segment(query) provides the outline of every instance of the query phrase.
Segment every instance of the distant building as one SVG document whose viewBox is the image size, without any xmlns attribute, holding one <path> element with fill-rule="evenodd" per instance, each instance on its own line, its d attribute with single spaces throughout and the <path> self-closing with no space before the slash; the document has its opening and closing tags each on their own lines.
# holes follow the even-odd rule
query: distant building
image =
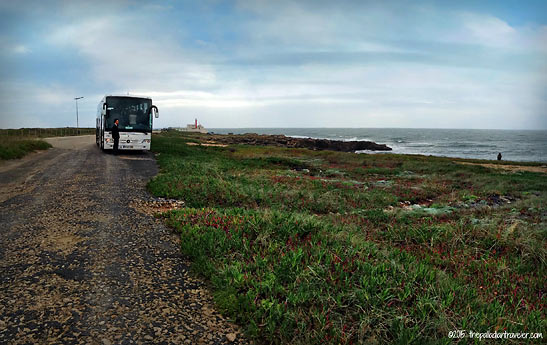
<svg viewBox="0 0 547 345">
<path fill-rule="evenodd" d="M 188 132 L 207 133 L 207 130 L 200 124 L 198 124 L 198 120 L 196 118 L 194 124 L 189 124 L 184 128 L 173 128 L 180 131 Z"/>
</svg>

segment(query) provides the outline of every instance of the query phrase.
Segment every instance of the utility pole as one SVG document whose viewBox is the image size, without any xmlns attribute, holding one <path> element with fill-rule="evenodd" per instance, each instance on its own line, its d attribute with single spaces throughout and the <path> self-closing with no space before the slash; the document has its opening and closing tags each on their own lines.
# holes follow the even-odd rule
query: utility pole
<svg viewBox="0 0 547 345">
<path fill-rule="evenodd" d="M 78 115 L 78 99 L 80 99 L 84 98 L 83 96 L 81 97 L 77 97 L 73 99 L 76 101 L 76 107 L 77 123 L 77 129 L 79 135 L 79 130 Z"/>
</svg>

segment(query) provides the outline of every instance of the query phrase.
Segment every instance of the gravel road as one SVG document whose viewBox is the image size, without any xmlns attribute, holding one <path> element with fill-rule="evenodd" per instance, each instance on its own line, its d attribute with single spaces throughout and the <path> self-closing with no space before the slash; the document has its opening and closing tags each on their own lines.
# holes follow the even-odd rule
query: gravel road
<svg viewBox="0 0 547 345">
<path fill-rule="evenodd" d="M 146 192 L 145 183 L 158 172 L 152 153 L 129 153 L 116 156 L 101 152 L 94 144 L 94 136 L 47 139 L 54 145 L 52 149 L 0 165 L 0 343 L 21 344 L 52 343 L 75 344 L 168 344 L 172 343 L 203 344 L 248 343 L 237 328 L 216 311 L 204 283 L 188 273 L 188 263 L 181 256 L 177 236 L 160 221 L 133 206 L 153 200 Z"/>
</svg>

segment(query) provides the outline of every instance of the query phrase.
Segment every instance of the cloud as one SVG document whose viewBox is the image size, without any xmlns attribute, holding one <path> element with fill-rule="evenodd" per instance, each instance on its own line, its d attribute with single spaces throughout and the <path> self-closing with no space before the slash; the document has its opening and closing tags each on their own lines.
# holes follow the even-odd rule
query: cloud
<svg viewBox="0 0 547 345">
<path fill-rule="evenodd" d="M 76 117 L 74 97 L 75 90 L 68 86 L 53 83 L 46 85 L 39 85 L 29 82 L 5 82 L 0 85 L 0 102 L 5 110 L 3 114 L 0 118 L 0 127 L 5 128 L 36 127 L 55 127 L 76 126 Z M 92 117 L 96 108 L 96 104 L 93 100 L 94 97 L 90 97 L 79 102 L 81 114 L 80 121 L 81 126 L 92 126 L 94 122 Z"/>
<path fill-rule="evenodd" d="M 491 16 L 482 16 L 474 14 L 466 14 L 464 17 L 464 32 L 468 33 L 472 38 L 477 40 L 477 41 L 486 45 L 492 45 L 507 46 L 516 40 L 517 30 L 512 27 L 501 19 Z"/>
<path fill-rule="evenodd" d="M 240 126 L 339 126 L 342 119 L 349 126 L 398 126 L 427 127 L 427 123 L 455 127 L 518 125 L 521 118 L 536 119 L 545 104 L 547 27 L 536 24 L 510 25 L 508 21 L 488 13 L 455 11 L 444 7 L 404 2 L 390 3 L 307 1 L 240 1 L 234 5 L 213 1 L 191 6 L 173 3 L 167 7 L 128 1 L 106 1 L 99 4 L 87 2 L 59 2 L 57 6 L 23 4 L 21 9 L 24 27 L 32 24 L 32 32 L 10 31 L 2 43 L 19 53 L 3 60 L 15 76 L 6 83 L 3 92 L 24 100 L 26 90 L 15 86 L 25 84 L 34 106 L 23 105 L 1 98 L 21 114 L 30 114 L 33 107 L 51 115 L 57 108 L 58 123 L 72 118 L 74 95 L 86 95 L 81 107 L 93 120 L 95 103 L 106 93 L 134 93 L 152 96 L 162 113 L 158 126 L 182 125 L 196 116 L 206 115 L 211 121 L 205 125 L 218 127 L 236 123 Z M 61 63 L 53 67 L 71 71 L 65 81 L 51 72 L 49 79 L 44 77 L 43 66 L 29 57 L 39 55 Z M 498 114 L 503 114 L 503 121 L 491 121 Z M 10 11 L 17 11 L 17 6 L 8 6 Z"/>
<path fill-rule="evenodd" d="M 288 52 L 296 51 L 319 52 L 327 50 L 346 51 L 379 52 L 404 52 L 408 51 L 390 43 L 387 39 L 398 38 L 397 31 L 401 26 L 399 18 L 394 18 L 399 6 L 377 6 L 369 2 L 343 2 L 313 1 L 238 1 L 239 9 L 253 14 L 252 19 L 242 23 L 239 29 L 248 41 L 252 44 L 250 48 L 258 47 L 267 52 L 279 51 L 278 47 L 283 45 L 283 51 Z"/>
<path fill-rule="evenodd" d="M 96 18 L 74 22 L 56 28 L 48 38 L 49 43 L 60 48 L 68 47 L 77 49 L 78 53 L 89 63 L 88 77 L 117 89 L 131 89 L 147 87 L 151 87 L 166 89 L 188 85 L 205 87 L 214 83 L 215 77 L 212 69 L 202 62 L 207 59 L 194 52 L 187 51 L 174 39 L 160 35 L 155 36 L 147 30 L 149 19 L 138 16 L 123 16 L 117 15 L 105 15 L 100 18 Z"/>
<path fill-rule="evenodd" d="M 31 52 L 30 48 L 29 48 L 24 45 L 17 45 L 13 47 L 12 50 L 14 54 L 20 54 L 24 55 L 29 53 Z"/>
<path fill-rule="evenodd" d="M 474 44 L 492 48 L 497 48 L 517 52 L 536 52 L 547 55 L 547 25 L 534 25 L 528 24 L 520 26 L 511 26 L 505 21 L 494 16 L 474 13 L 461 13 L 457 17 L 461 22 L 459 27 L 447 36 L 454 41 Z"/>
</svg>

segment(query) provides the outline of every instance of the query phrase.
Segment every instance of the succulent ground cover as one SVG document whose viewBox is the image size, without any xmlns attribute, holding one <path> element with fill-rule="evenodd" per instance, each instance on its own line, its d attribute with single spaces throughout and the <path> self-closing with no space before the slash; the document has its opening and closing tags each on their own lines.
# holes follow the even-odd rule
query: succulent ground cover
<svg viewBox="0 0 547 345">
<path fill-rule="evenodd" d="M 533 172 L 515 172 L 462 164 L 447 158 L 386 154 L 374 155 L 239 145 L 224 147 L 188 145 L 199 141 L 199 136 L 168 133 L 153 137 L 153 147 L 162 172 L 148 183 L 149 191 L 160 197 L 182 199 L 187 207 L 163 213 L 166 222 L 181 234 L 182 252 L 193 260 L 193 268 L 211 282 L 216 301 L 222 310 L 244 326 L 248 335 L 259 341 L 284 344 L 429 343 L 447 344 L 455 341 L 448 337 L 449 332 L 462 329 L 477 332 L 546 332 L 545 307 L 547 208 L 547 175 Z"/>
</svg>

